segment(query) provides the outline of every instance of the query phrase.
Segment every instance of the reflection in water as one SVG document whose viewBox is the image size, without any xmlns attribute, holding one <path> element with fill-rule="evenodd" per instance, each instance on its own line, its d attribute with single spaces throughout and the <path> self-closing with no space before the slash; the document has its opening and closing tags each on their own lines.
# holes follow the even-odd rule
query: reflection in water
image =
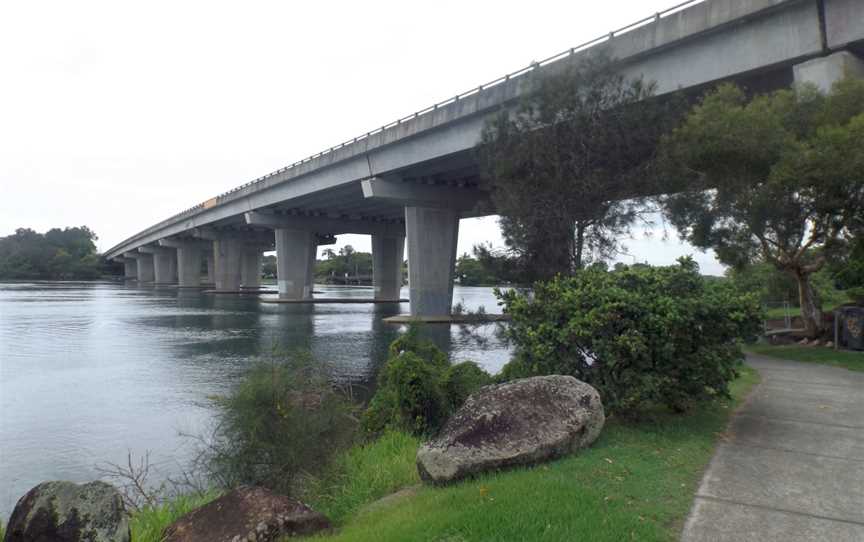
<svg viewBox="0 0 864 542">
<path fill-rule="evenodd" d="M 331 367 L 335 379 L 351 385 L 360 398 L 372 392 L 378 370 L 386 358 L 388 344 L 400 334 L 400 327 L 383 323 L 385 317 L 409 311 L 407 304 L 368 305 L 364 304 L 263 304 L 254 296 L 206 295 L 198 290 L 144 287 L 101 282 L 79 283 L 0 283 L 0 492 L 0 520 L 6 520 L 16 500 L 37 483 L 53 478 L 82 482 L 96 478 L 95 464 L 124 461 L 128 450 L 139 456 L 149 450 L 160 475 L 174 475 L 189 455 L 189 441 L 178 433 L 202 434 L 210 421 L 209 396 L 227 391 L 255 358 L 276 347 L 309 350 L 315 358 Z M 473 359 L 494 373 L 508 358 L 508 351 L 495 341 L 484 350 L 460 335 L 456 327 L 429 325 L 420 330 L 457 360 Z M 498 312 L 490 288 L 456 288 L 454 298 L 473 310 L 482 304 L 490 312 Z M 317 286 L 321 297 L 371 297 L 372 289 Z"/>
</svg>

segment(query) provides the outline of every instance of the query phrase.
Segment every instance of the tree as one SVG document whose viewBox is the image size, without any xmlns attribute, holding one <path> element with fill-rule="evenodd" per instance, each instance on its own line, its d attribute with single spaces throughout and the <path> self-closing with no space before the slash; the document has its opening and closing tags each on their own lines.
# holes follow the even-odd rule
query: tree
<svg viewBox="0 0 864 542">
<path fill-rule="evenodd" d="M 535 80 L 535 89 L 513 115 L 503 111 L 486 125 L 478 150 L 483 174 L 492 183 L 494 208 L 502 217 L 500 223 L 508 248 L 520 258 L 533 278 L 545 278 L 582 268 L 592 252 L 603 258 L 616 252 L 618 238 L 627 231 L 642 209 L 640 200 L 626 199 L 651 192 L 649 170 L 660 136 L 669 124 L 672 101 L 653 100 L 654 86 L 639 79 L 629 81 L 614 71 L 611 60 L 597 55 L 559 74 L 548 74 Z"/>
<path fill-rule="evenodd" d="M 98 277 L 100 264 L 94 241 L 98 239 L 93 231 L 84 226 L 62 229 L 54 228 L 44 234 L 40 234 L 30 229 L 20 228 L 12 235 L 0 238 L 0 278 L 11 279 L 89 279 Z"/>
<path fill-rule="evenodd" d="M 827 97 L 811 87 L 780 91 L 748 100 L 742 89 L 726 84 L 712 92 L 693 108 L 686 119 L 664 142 L 662 154 L 669 196 L 663 198 L 665 213 L 684 239 L 703 249 L 712 248 L 723 263 L 739 267 L 761 259 L 794 278 L 797 284 L 802 316 L 809 336 L 816 336 L 822 325 L 822 308 L 810 280 L 833 255 L 846 250 L 846 241 L 862 213 L 864 196 L 864 81 L 845 80 L 835 85 Z"/>
</svg>

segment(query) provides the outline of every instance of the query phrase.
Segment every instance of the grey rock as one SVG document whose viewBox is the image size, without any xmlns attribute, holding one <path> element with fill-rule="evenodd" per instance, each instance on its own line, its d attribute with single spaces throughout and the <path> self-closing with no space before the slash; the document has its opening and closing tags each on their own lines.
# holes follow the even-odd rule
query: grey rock
<svg viewBox="0 0 864 542">
<path fill-rule="evenodd" d="M 40 484 L 32 489 L 18 501 L 9 520 L 4 542 L 130 542 L 130 535 L 128 517 L 120 494 L 112 485 L 97 481 L 81 485 L 63 481 L 52 481 Z"/>
<path fill-rule="evenodd" d="M 568 454 L 588 446 L 598 437 L 605 421 L 604 411 L 599 394 L 593 387 L 570 376 L 551 375 L 523 379 L 503 384 L 487 386 L 472 394 L 465 403 L 447 422 L 436 438 L 420 447 L 417 457 L 418 472 L 424 481 L 440 484 L 451 482 L 482 472 L 514 466 L 535 464 Z"/>
<path fill-rule="evenodd" d="M 164 530 L 162 541 L 167 542 L 271 542 L 283 537 L 307 535 L 331 528 L 328 518 L 304 504 L 285 496 L 275 494 L 266 489 L 258 487 L 240 487 L 193 511 L 178 519 Z"/>
</svg>

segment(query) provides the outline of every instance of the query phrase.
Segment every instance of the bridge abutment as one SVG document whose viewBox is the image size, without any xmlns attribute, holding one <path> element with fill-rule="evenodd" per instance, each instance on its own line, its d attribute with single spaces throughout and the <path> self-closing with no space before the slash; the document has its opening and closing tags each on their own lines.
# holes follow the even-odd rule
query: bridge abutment
<svg viewBox="0 0 864 542">
<path fill-rule="evenodd" d="M 394 236 L 372 235 L 373 280 L 374 294 L 375 299 L 382 300 L 396 300 L 400 298 L 400 292 L 402 284 L 402 268 L 405 240 L 405 236 Z"/>
<path fill-rule="evenodd" d="M 311 299 L 314 279 L 314 271 L 317 247 L 315 234 L 311 232 L 277 228 L 275 232 L 275 237 L 277 257 L 277 280 L 279 297 L 285 299 Z"/>
<path fill-rule="evenodd" d="M 455 209 L 431 208 L 408 206 L 405 210 L 406 230 L 408 246 L 408 262 L 411 316 L 442 316 L 451 314 L 454 273 L 460 215 Z"/>
</svg>

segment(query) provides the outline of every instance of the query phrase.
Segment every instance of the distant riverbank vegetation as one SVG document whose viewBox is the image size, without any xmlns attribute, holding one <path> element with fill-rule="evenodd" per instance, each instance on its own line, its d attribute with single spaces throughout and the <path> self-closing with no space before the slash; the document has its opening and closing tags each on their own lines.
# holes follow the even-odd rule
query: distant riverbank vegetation
<svg viewBox="0 0 864 542">
<path fill-rule="evenodd" d="M 108 267 L 97 253 L 95 242 L 99 237 L 85 225 L 80 227 L 52 228 L 43 234 L 27 228 L 18 228 L 12 236 L 0 237 L 0 280 L 91 280 L 109 272 Z"/>
</svg>

